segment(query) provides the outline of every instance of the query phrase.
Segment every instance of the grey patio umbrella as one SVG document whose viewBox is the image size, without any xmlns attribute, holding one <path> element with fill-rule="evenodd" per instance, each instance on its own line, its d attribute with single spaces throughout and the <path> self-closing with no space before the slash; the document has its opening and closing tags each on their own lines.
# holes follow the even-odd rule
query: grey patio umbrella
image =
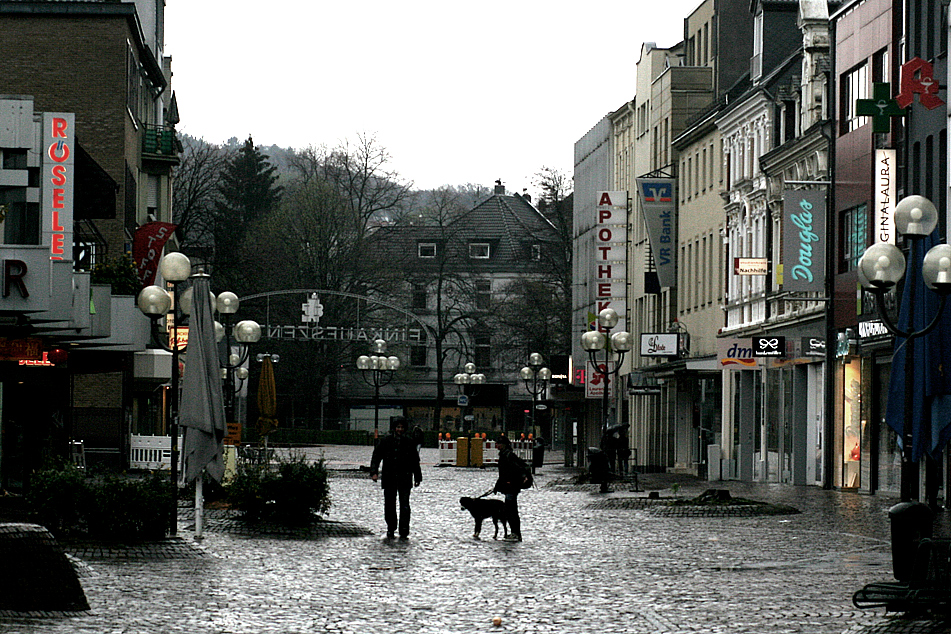
<svg viewBox="0 0 951 634">
<path fill-rule="evenodd" d="M 185 482 L 189 483 L 200 477 L 203 469 L 220 484 L 224 474 L 223 441 L 226 429 L 222 382 L 217 349 L 210 291 L 210 281 L 207 275 L 194 276 L 193 299 L 186 364 L 180 410 L 180 425 L 186 430 L 184 440 Z"/>
</svg>

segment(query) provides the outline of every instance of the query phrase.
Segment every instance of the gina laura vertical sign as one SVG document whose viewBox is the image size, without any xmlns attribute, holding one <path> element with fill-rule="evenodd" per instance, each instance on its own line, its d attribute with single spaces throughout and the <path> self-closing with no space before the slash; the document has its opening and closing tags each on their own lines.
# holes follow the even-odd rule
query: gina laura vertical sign
<svg viewBox="0 0 951 634">
<path fill-rule="evenodd" d="M 783 250 L 783 289 L 789 291 L 824 292 L 826 242 L 825 237 L 826 207 L 824 191 L 785 191 L 783 196 L 784 206 Z"/>
</svg>

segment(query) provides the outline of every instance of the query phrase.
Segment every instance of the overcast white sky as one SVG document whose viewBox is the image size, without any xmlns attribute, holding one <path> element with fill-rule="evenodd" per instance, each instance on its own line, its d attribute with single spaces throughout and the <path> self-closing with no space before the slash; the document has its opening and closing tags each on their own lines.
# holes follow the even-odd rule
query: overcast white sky
<svg viewBox="0 0 951 634">
<path fill-rule="evenodd" d="M 283 147 L 332 146 L 363 133 L 373 136 L 392 156 L 392 167 L 419 189 L 472 182 L 489 186 L 499 177 L 512 192 L 532 187 L 533 175 L 544 165 L 571 174 L 574 143 L 608 113 L 634 97 L 635 66 L 642 41 L 668 48 L 682 39 L 683 20 L 702 0 L 485 0 L 481 2 L 414 0 L 315 1 L 311 0 L 167 0 L 165 54 L 173 56 L 173 88 L 177 95 L 181 118 L 178 130 L 214 143 L 252 135 L 256 145 L 278 145 Z"/>
</svg>

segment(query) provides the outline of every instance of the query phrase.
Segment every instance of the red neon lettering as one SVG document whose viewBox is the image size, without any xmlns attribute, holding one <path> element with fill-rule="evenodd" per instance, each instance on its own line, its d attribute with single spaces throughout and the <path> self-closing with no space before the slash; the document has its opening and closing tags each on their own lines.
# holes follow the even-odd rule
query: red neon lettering
<svg viewBox="0 0 951 634">
<path fill-rule="evenodd" d="M 59 213 L 58 211 L 54 211 L 52 215 L 52 227 L 53 231 L 65 231 L 65 228 L 60 224 Z"/>
<path fill-rule="evenodd" d="M 604 222 L 611 219 L 614 215 L 610 209 L 602 209 L 604 208 L 598 210 L 599 222 Z"/>
<path fill-rule="evenodd" d="M 612 205 L 612 204 L 609 192 L 602 192 L 598 205 Z"/>
<path fill-rule="evenodd" d="M 611 278 L 612 269 L 612 265 L 608 264 L 609 265 L 598 265 L 597 270 L 597 278 Z"/>
<path fill-rule="evenodd" d="M 603 242 L 611 242 L 613 234 L 611 228 L 601 228 L 598 233 L 598 238 Z"/>
<path fill-rule="evenodd" d="M 61 256 L 65 253 L 64 240 L 64 236 L 61 234 L 54 234 L 52 237 L 52 245 L 51 252 L 53 255 L 50 259 L 62 259 L 62 257 L 56 257 Z"/>
<path fill-rule="evenodd" d="M 597 297 L 611 297 L 611 282 L 605 283 L 597 283 Z"/>
<path fill-rule="evenodd" d="M 54 189 L 52 196 L 52 205 L 54 209 L 61 209 L 65 208 L 65 189 Z"/>
<path fill-rule="evenodd" d="M 59 142 L 52 144 L 49 148 L 48 153 L 50 158 L 54 161 L 61 163 L 66 161 L 70 154 L 69 146 L 60 140 Z"/>
<path fill-rule="evenodd" d="M 58 186 L 64 186 L 66 183 L 66 167 L 63 165 L 56 165 L 52 167 L 52 177 L 51 181 L 53 185 Z"/>
<path fill-rule="evenodd" d="M 54 138 L 67 138 L 66 130 L 68 125 L 67 119 L 56 117 L 52 119 L 52 125 L 51 136 Z"/>
<path fill-rule="evenodd" d="M 601 259 L 607 261 L 611 247 L 607 246 L 600 246 L 596 249 L 601 252 Z"/>
</svg>

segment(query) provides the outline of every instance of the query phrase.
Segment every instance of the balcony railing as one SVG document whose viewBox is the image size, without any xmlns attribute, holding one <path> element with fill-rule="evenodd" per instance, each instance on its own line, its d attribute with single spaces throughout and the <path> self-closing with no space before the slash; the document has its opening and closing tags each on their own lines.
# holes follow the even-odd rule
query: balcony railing
<svg viewBox="0 0 951 634">
<path fill-rule="evenodd" d="M 175 141 L 175 130 L 172 126 L 146 125 L 142 148 L 143 154 L 173 158 L 177 158 L 177 145 Z"/>
</svg>

